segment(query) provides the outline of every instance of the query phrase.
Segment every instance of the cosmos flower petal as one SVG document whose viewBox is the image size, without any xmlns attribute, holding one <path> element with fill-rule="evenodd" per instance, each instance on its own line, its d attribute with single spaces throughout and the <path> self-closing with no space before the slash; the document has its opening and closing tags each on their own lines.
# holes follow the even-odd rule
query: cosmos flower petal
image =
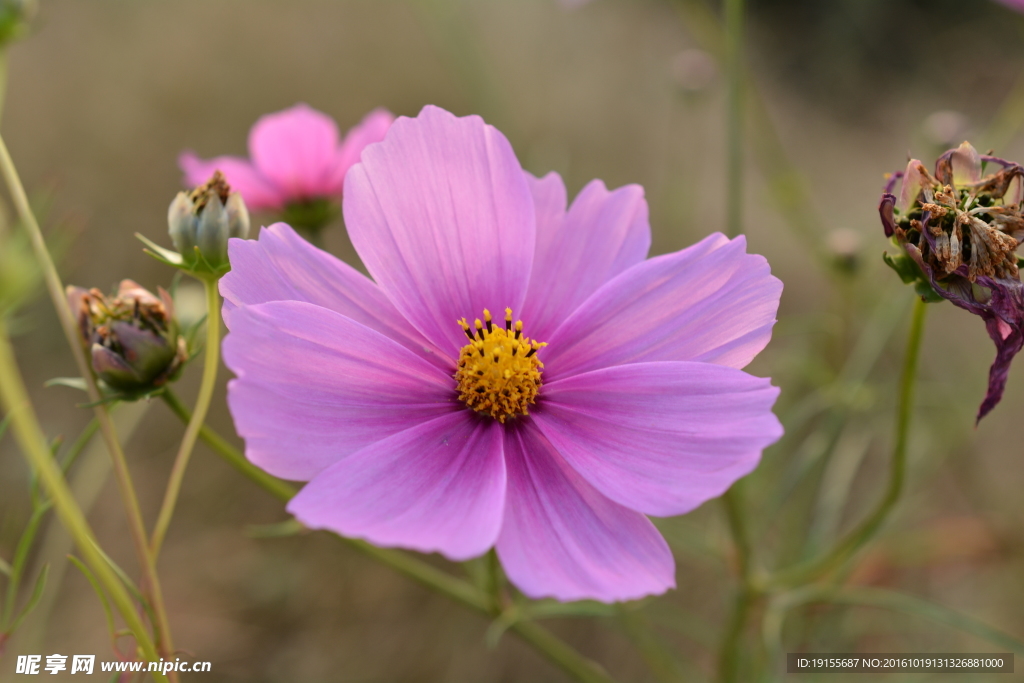
<svg viewBox="0 0 1024 683">
<path fill-rule="evenodd" d="M 336 124 L 332 118 L 304 104 L 298 104 L 288 109 L 262 116 L 251 129 L 249 136 L 249 151 L 254 164 L 261 174 L 279 187 L 288 197 L 309 198 L 326 195 L 339 138 Z"/>
<path fill-rule="evenodd" d="M 767 261 L 759 255 L 747 254 L 743 236 L 730 241 L 720 234 L 714 234 L 685 250 L 644 261 L 605 284 L 575 311 L 547 340 L 549 344 L 541 356 L 548 381 L 579 373 L 625 363 L 691 360 L 743 368 L 769 342 L 783 283 L 771 275 Z"/>
<path fill-rule="evenodd" d="M 527 175 L 537 209 L 537 247 L 526 301 L 521 317 L 532 335 L 543 341 L 559 324 L 605 282 L 646 258 L 651 240 L 647 206 L 642 187 L 633 184 L 610 192 L 599 179 L 586 185 L 566 213 L 564 184 L 556 173 L 550 173 L 541 180 Z"/>
<path fill-rule="evenodd" d="M 362 538 L 380 546 L 396 546 L 427 552 L 440 552 L 451 560 L 461 561 L 482 554 L 496 542 L 505 505 L 506 473 L 502 450 L 502 428 L 497 422 L 479 420 L 464 410 L 417 425 L 360 450 L 317 475 L 289 504 L 287 509 L 308 527 L 328 529 L 345 536 Z"/>
<path fill-rule="evenodd" d="M 231 188 L 241 194 L 248 208 L 255 210 L 268 209 L 281 209 L 285 200 L 281 192 L 265 179 L 247 160 L 232 156 L 222 156 L 207 160 L 201 159 L 192 152 L 184 152 L 179 157 L 178 163 L 184 174 L 184 184 L 189 187 L 197 187 L 207 182 L 218 169 L 222 172 Z"/>
<path fill-rule="evenodd" d="M 239 435 L 246 439 L 246 455 L 254 464 L 277 476 L 288 479 L 308 480 L 333 463 L 370 444 L 428 420 L 463 408 L 453 397 L 451 376 L 382 334 L 330 310 L 306 302 L 280 301 L 238 308 L 231 314 L 232 327 L 223 344 L 225 363 L 238 377 L 229 383 L 228 401 Z"/>
<path fill-rule="evenodd" d="M 228 326 L 232 327 L 232 312 L 236 307 L 276 301 L 303 301 L 327 308 L 385 335 L 438 366 L 451 372 L 453 361 L 441 354 L 409 325 L 376 284 L 344 262 L 310 244 L 283 222 L 261 230 L 258 240 L 229 240 L 229 257 L 233 269 L 220 280 L 220 290 L 224 300 L 224 316 Z"/>
<path fill-rule="evenodd" d="M 385 109 L 379 108 L 368 113 L 359 124 L 347 132 L 343 141 L 335 154 L 335 158 L 328 181 L 330 193 L 338 195 L 342 193 L 345 175 L 352 165 L 358 162 L 364 148 L 368 145 L 383 140 L 394 119 L 394 115 Z"/>
<path fill-rule="evenodd" d="M 628 600 L 663 592 L 674 586 L 674 560 L 665 540 L 644 515 L 609 500 L 569 467 L 544 436 L 528 420 L 505 432 L 505 455 L 508 472 L 508 497 L 497 552 L 508 577 L 526 596 L 533 598 L 552 597 L 563 601 L 593 599 L 608 602 Z"/>
<path fill-rule="evenodd" d="M 466 340 L 456 321 L 466 316 L 472 321 L 485 307 L 499 316 L 507 306 L 519 311 L 527 288 L 534 250 L 535 224 L 533 201 L 522 170 L 505 136 L 475 116 L 460 118 L 436 107 L 426 106 L 416 118 L 398 117 L 383 142 L 365 148 L 361 162 L 351 168 L 345 179 L 344 216 L 352 242 L 371 275 L 407 320 L 443 351 L 456 356 Z"/>
<path fill-rule="evenodd" d="M 758 463 L 763 449 L 781 437 L 782 427 L 770 410 L 779 392 L 767 379 L 757 378 L 739 370 L 709 363 L 661 362 L 616 366 L 545 384 L 542 404 L 530 412 L 535 422 L 570 465 L 608 498 L 628 507 L 655 516 L 680 515 L 723 493 L 737 479 L 751 472 Z"/>
</svg>

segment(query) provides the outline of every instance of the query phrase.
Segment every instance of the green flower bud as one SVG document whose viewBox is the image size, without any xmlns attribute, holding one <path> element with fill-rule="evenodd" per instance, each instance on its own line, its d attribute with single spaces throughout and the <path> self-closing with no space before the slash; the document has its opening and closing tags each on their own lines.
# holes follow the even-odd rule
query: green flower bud
<svg viewBox="0 0 1024 683">
<path fill-rule="evenodd" d="M 109 389 L 128 398 L 137 398 L 150 394 L 175 378 L 188 356 L 186 341 L 179 332 L 170 295 L 161 288 L 157 297 L 133 281 L 128 279 L 121 281 L 117 294 L 109 297 L 97 289 L 67 288 L 67 297 L 78 323 L 83 342 L 90 355 L 93 369 L 97 376 Z"/>
<path fill-rule="evenodd" d="M 228 239 L 234 237 L 246 238 L 249 231 L 249 215 L 241 195 L 231 190 L 221 172 L 217 171 L 207 183 L 189 192 L 180 192 L 171 203 L 168 212 L 169 233 L 175 248 L 181 256 L 183 265 L 190 270 L 221 274 L 228 269 L 227 246 Z"/>
</svg>

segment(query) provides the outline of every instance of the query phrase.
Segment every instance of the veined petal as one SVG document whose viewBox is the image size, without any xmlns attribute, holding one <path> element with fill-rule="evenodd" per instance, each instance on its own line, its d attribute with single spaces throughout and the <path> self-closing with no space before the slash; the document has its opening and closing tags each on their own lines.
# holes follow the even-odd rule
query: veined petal
<svg viewBox="0 0 1024 683">
<path fill-rule="evenodd" d="M 238 377 L 229 383 L 228 401 L 239 435 L 246 439 L 246 455 L 252 462 L 278 477 L 307 481 L 333 463 L 366 446 L 421 423 L 462 408 L 456 397 L 451 376 L 382 334 L 330 310 L 304 302 L 280 301 L 238 308 L 231 314 L 232 328 L 224 343 L 224 362 Z"/>
<path fill-rule="evenodd" d="M 276 301 L 304 301 L 332 310 L 385 335 L 450 373 L 454 370 L 454 360 L 442 354 L 409 324 L 375 283 L 344 262 L 310 244 L 283 222 L 261 229 L 258 240 L 229 240 L 229 258 L 233 269 L 220 280 L 220 291 L 224 299 L 225 321 L 232 328 L 232 312 L 236 307 Z"/>
<path fill-rule="evenodd" d="M 368 145 L 383 140 L 395 117 L 392 113 L 385 109 L 379 108 L 368 113 L 359 124 L 348 131 L 340 147 L 336 152 L 334 164 L 331 171 L 329 184 L 332 195 L 342 195 L 345 176 L 350 167 L 359 161 L 363 149 Z"/>
<path fill-rule="evenodd" d="M 651 240 L 647 206 L 642 187 L 633 184 L 610 192 L 600 180 L 594 180 L 584 188 L 565 212 L 565 190 L 559 175 L 551 172 L 541 180 L 527 175 L 537 212 L 537 245 L 528 293 L 521 318 L 532 336 L 544 340 L 570 314 L 605 282 L 646 258 Z"/>
<path fill-rule="evenodd" d="M 508 473 L 508 497 L 497 552 L 508 577 L 524 594 L 532 598 L 552 597 L 562 601 L 592 599 L 608 602 L 627 600 L 661 593 L 674 586 L 674 560 L 666 542 L 646 517 L 609 499 L 596 490 L 568 465 L 533 424 L 526 420 L 507 430 L 505 440 L 505 456 Z"/>
<path fill-rule="evenodd" d="M 534 252 L 535 220 L 533 202 L 522 170 L 505 136 L 475 116 L 459 118 L 437 107 L 426 106 L 415 119 L 398 117 L 383 142 L 365 148 L 361 163 L 352 167 L 346 176 L 343 209 L 351 240 L 371 275 L 403 315 L 441 350 L 456 356 L 466 340 L 456 321 L 464 317 L 473 320 L 486 307 L 498 316 L 507 306 L 519 311 L 526 291 Z"/>
<path fill-rule="evenodd" d="M 606 496 L 627 507 L 656 516 L 680 515 L 723 493 L 737 479 L 755 469 L 763 449 L 781 437 L 782 427 L 770 410 L 779 392 L 767 381 L 729 367 L 707 363 L 659 362 L 617 366 L 579 375 L 545 385 L 542 404 L 530 413 L 539 428 L 575 470 Z"/>
<path fill-rule="evenodd" d="M 339 139 L 336 123 L 332 118 L 304 104 L 298 104 L 283 111 L 262 116 L 251 129 L 249 137 L 250 156 L 259 172 L 278 186 L 289 199 L 302 199 L 327 195 L 328 184 Z"/>
<path fill-rule="evenodd" d="M 685 250 L 643 261 L 602 286 L 573 313 L 547 340 L 549 345 L 540 355 L 545 365 L 545 378 L 549 381 L 600 368 L 627 363 L 694 360 L 742 368 L 769 342 L 783 284 L 772 275 L 764 257 L 745 253 L 746 242 L 742 236 L 730 241 L 717 232 Z"/>
<path fill-rule="evenodd" d="M 246 159 L 230 156 L 222 156 L 207 160 L 201 159 L 191 152 L 184 152 L 179 157 L 178 164 L 185 175 L 184 182 L 187 187 L 197 187 L 207 182 L 218 169 L 222 172 L 231 188 L 241 194 L 249 209 L 258 210 L 267 209 L 276 210 L 283 206 L 284 198 L 278 189 L 258 172 Z"/>
<path fill-rule="evenodd" d="M 505 503 L 506 473 L 502 450 L 502 426 L 492 420 L 482 420 L 464 410 L 416 426 L 360 450 L 319 474 L 288 504 L 288 510 L 307 526 L 331 530 L 345 536 L 362 538 L 379 546 L 396 546 L 427 552 L 439 552 L 457 562 L 482 554 L 494 544 L 500 530 Z"/>
</svg>

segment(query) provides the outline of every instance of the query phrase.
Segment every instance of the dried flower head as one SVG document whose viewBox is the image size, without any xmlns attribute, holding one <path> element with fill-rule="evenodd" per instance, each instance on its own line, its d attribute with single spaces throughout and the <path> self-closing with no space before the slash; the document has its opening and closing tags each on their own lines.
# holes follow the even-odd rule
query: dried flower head
<svg viewBox="0 0 1024 683">
<path fill-rule="evenodd" d="M 966 141 L 957 148 L 947 151 L 937 160 L 933 176 L 920 161 L 912 158 L 904 172 L 895 174 L 888 180 L 879 208 L 885 233 L 904 249 L 905 256 L 886 257 L 886 262 L 897 271 L 905 282 L 914 284 L 921 295 L 930 300 L 945 299 L 983 318 L 998 355 L 990 371 L 988 391 L 977 415 L 979 421 L 1001 400 L 1011 360 L 1024 347 L 1024 304 L 1016 251 L 1024 237 L 1024 169 L 1018 164 L 979 153 Z M 899 180 L 901 184 L 898 198 L 894 191 Z"/>
<path fill-rule="evenodd" d="M 67 297 L 77 320 L 84 344 L 90 353 L 93 369 L 102 382 L 123 397 L 139 397 L 150 393 L 174 379 L 188 356 L 185 339 L 179 332 L 170 295 L 161 288 L 157 297 L 133 281 L 127 279 L 122 281 L 115 296 L 107 296 L 97 289 L 67 288 Z"/>
</svg>

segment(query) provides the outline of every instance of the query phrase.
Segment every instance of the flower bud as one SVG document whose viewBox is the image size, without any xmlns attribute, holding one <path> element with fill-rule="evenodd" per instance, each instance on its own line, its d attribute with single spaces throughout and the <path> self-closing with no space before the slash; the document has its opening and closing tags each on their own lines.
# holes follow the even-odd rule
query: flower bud
<svg viewBox="0 0 1024 683">
<path fill-rule="evenodd" d="M 90 354 L 93 370 L 107 387 L 129 397 L 141 397 L 159 388 L 174 378 L 188 357 L 186 342 L 179 332 L 170 295 L 164 289 L 158 289 L 159 298 L 130 279 L 121 281 L 117 294 L 109 297 L 97 289 L 67 288 L 67 297 L 77 320 L 84 344 Z"/>
<path fill-rule="evenodd" d="M 193 268 L 203 268 L 215 273 L 227 270 L 227 243 L 229 238 L 236 237 L 245 238 L 249 231 L 249 215 L 241 195 L 231 190 L 221 172 L 217 170 L 209 181 L 189 192 L 179 192 L 168 209 L 169 234 L 176 249 L 183 259 L 184 264 Z"/>
</svg>

